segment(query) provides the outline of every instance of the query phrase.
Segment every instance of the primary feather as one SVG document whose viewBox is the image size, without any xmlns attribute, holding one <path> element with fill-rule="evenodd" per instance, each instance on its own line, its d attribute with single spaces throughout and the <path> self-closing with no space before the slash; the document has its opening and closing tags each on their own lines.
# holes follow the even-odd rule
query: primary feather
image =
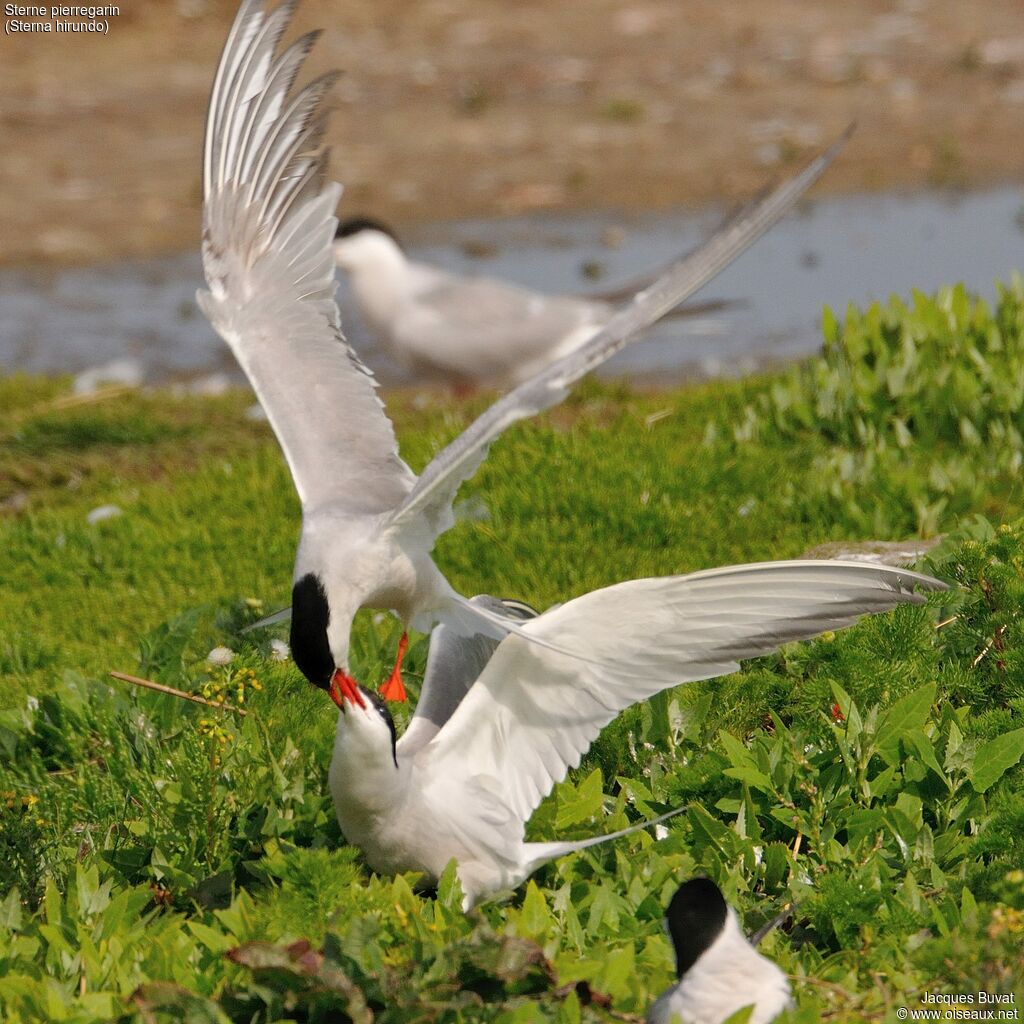
<svg viewBox="0 0 1024 1024">
<path fill-rule="evenodd" d="M 399 456 L 393 428 L 376 393 L 376 381 L 343 339 L 335 296 L 336 283 L 331 247 L 341 186 L 324 180 L 328 151 L 322 144 L 325 115 L 321 103 L 335 76 L 319 78 L 289 98 L 296 75 L 316 36 L 303 36 L 275 58 L 275 52 L 295 7 L 290 1 L 267 14 L 262 0 L 245 0 L 231 30 L 212 90 L 204 155 L 203 266 L 209 290 L 198 293 L 200 306 L 234 353 L 253 386 L 283 450 L 305 511 L 329 504 L 354 513 L 377 513 L 393 509 L 410 490 L 415 478 Z"/>
<path fill-rule="evenodd" d="M 782 644 L 848 626 L 860 616 L 924 599 L 918 592 L 943 586 L 929 577 L 901 569 L 852 562 L 790 561 L 727 567 L 676 577 L 633 580 L 584 595 L 522 625 L 527 637 L 508 636 L 425 753 L 431 772 L 426 787 L 437 786 L 451 799 L 451 779 L 466 779 L 466 788 L 456 802 L 466 815 L 485 814 L 482 803 L 498 801 L 507 811 L 500 824 L 520 839 L 526 822 L 543 797 L 577 764 L 604 727 L 625 708 L 668 687 L 738 671 L 740 661 L 772 652 Z M 588 654 L 586 662 L 528 641 L 556 637 L 562 646 Z"/>
<path fill-rule="evenodd" d="M 460 484 L 473 475 L 485 457 L 491 443 L 514 422 L 537 414 L 563 401 L 570 385 L 606 361 L 653 323 L 694 294 L 782 217 L 828 166 L 852 132 L 852 125 L 844 135 L 797 175 L 748 204 L 697 249 L 683 257 L 618 312 L 583 345 L 553 363 L 495 403 L 430 462 L 392 520 L 400 527 L 419 515 L 450 526 L 450 508 Z"/>
</svg>

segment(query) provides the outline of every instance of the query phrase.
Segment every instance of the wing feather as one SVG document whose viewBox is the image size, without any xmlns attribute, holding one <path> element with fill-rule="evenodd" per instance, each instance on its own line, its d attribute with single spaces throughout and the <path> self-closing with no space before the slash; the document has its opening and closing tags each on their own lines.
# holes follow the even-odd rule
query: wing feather
<svg viewBox="0 0 1024 1024">
<path fill-rule="evenodd" d="M 433 738 L 445 723 L 478 677 L 498 646 L 499 641 L 486 633 L 477 633 L 469 636 L 442 623 L 435 627 L 430 636 L 429 652 L 422 685 L 414 715 L 397 746 L 398 757 L 409 757 Z M 497 599 L 483 594 L 469 599 L 469 605 L 483 607 L 517 622 L 536 617 L 537 611 L 519 601 Z"/>
<path fill-rule="evenodd" d="M 729 567 L 684 576 L 635 580 L 592 592 L 522 624 L 525 634 L 587 652 L 593 659 L 585 662 L 516 635 L 506 637 L 437 736 L 417 754 L 426 798 L 458 808 L 466 829 L 500 829 L 491 839 L 504 844 L 521 841 L 525 823 L 544 796 L 579 762 L 603 728 L 624 709 L 667 688 L 736 671 L 741 660 L 770 653 L 783 644 L 849 626 L 861 615 L 885 611 L 902 603 L 923 601 L 922 592 L 946 589 L 939 580 L 906 570 L 862 563 L 834 561 L 785 561 Z M 482 820 L 481 793 L 502 803 L 489 817 L 500 825 L 472 824 Z"/>
<path fill-rule="evenodd" d="M 336 300 L 332 247 L 340 185 L 325 182 L 327 151 L 322 145 L 325 127 L 324 100 L 336 75 L 323 75 L 292 95 L 295 79 L 318 34 L 310 33 L 278 52 L 296 5 L 287 0 L 268 13 L 265 0 L 244 0 L 229 34 L 212 89 L 204 154 L 204 207 L 203 264 L 209 291 L 199 292 L 198 303 L 234 353 L 263 406 L 283 450 L 305 511 L 328 504 L 351 513 L 379 514 L 399 506 L 416 480 L 399 456 L 393 428 L 376 393 L 376 382 L 344 340 Z"/>
<path fill-rule="evenodd" d="M 559 359 L 495 403 L 431 461 L 404 502 L 391 519 L 397 527 L 413 527 L 420 516 L 440 534 L 452 524 L 451 506 L 460 484 L 472 476 L 486 456 L 490 444 L 512 424 L 550 408 L 564 399 L 570 385 L 614 355 L 654 322 L 686 300 L 750 246 L 795 204 L 805 191 L 822 174 L 852 132 L 852 125 L 841 138 L 797 175 L 747 205 L 720 228 L 707 242 L 675 263 L 651 285 L 609 319 L 587 343 Z"/>
</svg>

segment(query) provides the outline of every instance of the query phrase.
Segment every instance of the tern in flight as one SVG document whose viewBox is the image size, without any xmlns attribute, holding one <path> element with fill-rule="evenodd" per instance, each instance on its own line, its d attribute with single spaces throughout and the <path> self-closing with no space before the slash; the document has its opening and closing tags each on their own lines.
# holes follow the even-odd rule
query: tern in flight
<svg viewBox="0 0 1024 1024">
<path fill-rule="evenodd" d="M 409 258 L 394 232 L 380 221 L 362 216 L 339 221 L 334 244 L 335 261 L 347 274 L 360 315 L 386 350 L 420 376 L 434 377 L 461 387 L 482 384 L 502 387 L 524 383 L 555 360 L 583 346 L 615 314 L 615 303 L 649 285 L 658 275 L 650 275 L 642 282 L 607 293 L 608 297 L 544 293 L 492 277 L 464 275 Z M 683 307 L 670 315 L 691 317 L 725 307 L 728 302 Z"/>
<path fill-rule="evenodd" d="M 405 625 L 426 631 L 440 620 L 468 635 L 484 631 L 499 637 L 520 628 L 510 618 L 473 605 L 455 591 L 430 557 L 435 540 L 453 524 L 452 504 L 460 484 L 474 474 L 494 440 L 512 424 L 561 402 L 572 385 L 710 280 L 783 215 L 826 168 L 846 136 L 790 180 L 748 205 L 693 254 L 680 260 L 611 317 L 586 344 L 503 396 L 437 455 L 417 477 L 400 457 L 392 424 L 378 396 L 376 381 L 343 339 L 337 303 L 333 244 L 341 185 L 326 181 L 324 100 L 336 76 L 326 75 L 293 92 L 294 81 L 317 36 L 312 32 L 283 49 L 280 45 L 296 3 L 286 0 L 269 11 L 264 0 L 243 0 L 229 33 L 212 89 L 205 136 L 202 258 L 208 289 L 198 293 L 198 302 L 247 375 L 282 448 L 302 505 L 302 525 L 293 578 L 291 644 L 295 662 L 309 680 L 339 696 L 339 687 L 349 679 L 349 633 L 356 611 L 369 607 L 394 611 Z M 383 691 L 391 699 L 405 698 L 399 671 L 407 640 L 403 634 L 394 670 Z"/>
<path fill-rule="evenodd" d="M 746 1007 L 751 1007 L 748 1024 L 768 1024 L 793 1003 L 787 976 L 776 964 L 758 952 L 744 934 L 735 910 L 729 906 L 715 883 L 705 878 L 695 878 L 681 885 L 668 906 L 666 921 L 676 956 L 678 982 L 660 996 L 648 1013 L 647 1024 L 721 1024 Z"/>
<path fill-rule="evenodd" d="M 860 616 L 923 600 L 923 592 L 947 589 L 941 581 L 911 571 L 872 564 L 836 561 L 780 561 L 707 570 L 684 576 L 634 580 L 598 590 L 519 623 L 519 631 L 505 637 L 491 654 L 442 624 L 432 636 L 420 700 L 406 733 L 399 740 L 387 704 L 347 678 L 338 688 L 339 713 L 329 784 L 340 827 L 348 842 L 360 847 L 370 868 L 381 873 L 416 871 L 433 883 L 454 858 L 467 908 L 496 891 L 517 886 L 544 862 L 652 824 L 581 841 L 526 842 L 525 825 L 540 802 L 588 750 L 603 728 L 626 708 L 669 687 L 739 671 L 739 661 L 771 653 L 785 643 L 849 626 Z M 555 641 L 571 650 L 588 652 L 586 661 L 543 642 Z"/>
</svg>

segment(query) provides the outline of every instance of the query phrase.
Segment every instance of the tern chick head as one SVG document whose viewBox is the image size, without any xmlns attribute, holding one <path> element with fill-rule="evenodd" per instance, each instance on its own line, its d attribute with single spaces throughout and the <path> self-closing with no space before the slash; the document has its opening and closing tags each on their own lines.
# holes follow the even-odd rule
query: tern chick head
<svg viewBox="0 0 1024 1024">
<path fill-rule="evenodd" d="M 682 977 L 719 937 L 725 928 L 728 917 L 728 907 L 721 892 L 715 883 L 705 878 L 695 878 L 681 885 L 671 900 L 666 915 L 667 926 L 675 949 L 677 965 L 677 976 Z"/>
<path fill-rule="evenodd" d="M 340 221 L 337 228 L 334 243 L 334 255 L 336 263 L 349 273 L 364 269 L 370 269 L 399 262 L 405 264 L 404 252 L 397 236 L 391 228 L 379 221 L 372 218 L 359 216 Z"/>
</svg>

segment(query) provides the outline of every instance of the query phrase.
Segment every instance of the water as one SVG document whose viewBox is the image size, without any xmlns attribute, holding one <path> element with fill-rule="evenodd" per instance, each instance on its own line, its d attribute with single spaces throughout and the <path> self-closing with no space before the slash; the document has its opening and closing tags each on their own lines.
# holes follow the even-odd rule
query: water
<svg viewBox="0 0 1024 1024">
<path fill-rule="evenodd" d="M 713 316 L 705 333 L 679 319 L 665 321 L 610 362 L 603 372 L 643 379 L 744 372 L 757 365 L 796 358 L 818 351 L 820 313 L 824 303 L 841 310 L 849 302 L 862 303 L 963 280 L 973 290 L 992 297 L 995 283 L 1024 265 L 1024 227 L 1021 192 L 1013 187 L 954 195 L 876 195 L 825 200 L 809 204 L 782 222 L 700 293 L 699 299 L 735 299 L 739 306 Z M 238 374 L 232 358 L 195 306 L 194 295 L 202 280 L 198 252 L 161 259 L 77 269 L 19 269 L 0 272 L 0 368 L 74 373 L 122 359 L 151 381 Z M 501 277 L 545 290 L 582 292 L 614 286 L 660 264 L 701 241 L 719 220 L 719 211 L 634 215 L 595 213 L 526 216 L 497 221 L 471 221 L 422 227 L 407 240 L 412 255 L 456 270 Z M 384 383 L 408 382 L 408 376 L 369 341 L 343 287 L 339 291 L 346 333 Z M 615 247 L 606 244 L 612 233 L 620 236 Z"/>
</svg>

